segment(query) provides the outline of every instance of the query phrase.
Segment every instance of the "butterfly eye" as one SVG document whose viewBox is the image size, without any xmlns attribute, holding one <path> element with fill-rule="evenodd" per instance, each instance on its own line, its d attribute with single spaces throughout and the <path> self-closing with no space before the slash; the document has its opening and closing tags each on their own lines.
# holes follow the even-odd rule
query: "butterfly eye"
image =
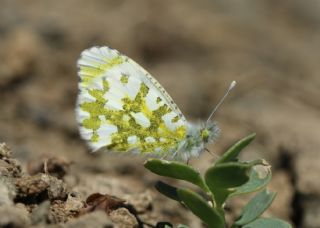
<svg viewBox="0 0 320 228">
<path fill-rule="evenodd" d="M 203 128 L 200 132 L 201 139 L 205 142 L 208 142 L 209 136 L 209 130 L 205 128 L 204 130 Z"/>
</svg>

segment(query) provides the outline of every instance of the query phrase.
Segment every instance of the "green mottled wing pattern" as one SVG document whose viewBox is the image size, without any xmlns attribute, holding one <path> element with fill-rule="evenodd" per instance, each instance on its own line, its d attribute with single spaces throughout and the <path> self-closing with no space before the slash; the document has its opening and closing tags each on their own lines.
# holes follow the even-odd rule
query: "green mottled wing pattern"
<svg viewBox="0 0 320 228">
<path fill-rule="evenodd" d="M 175 151 L 184 143 L 186 137 L 187 123 L 181 112 L 160 84 L 146 71 L 131 59 L 108 47 L 93 47 L 93 48 L 83 51 L 78 61 L 79 87 L 79 93 L 77 102 L 76 113 L 81 135 L 88 143 L 94 152 L 102 148 L 110 151 L 121 152 L 150 153 L 162 156 Z"/>
</svg>

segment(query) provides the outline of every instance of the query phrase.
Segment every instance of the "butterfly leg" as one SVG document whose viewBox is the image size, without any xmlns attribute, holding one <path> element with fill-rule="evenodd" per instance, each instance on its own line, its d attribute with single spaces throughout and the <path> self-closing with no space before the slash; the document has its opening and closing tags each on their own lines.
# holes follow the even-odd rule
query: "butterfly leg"
<svg viewBox="0 0 320 228">
<path fill-rule="evenodd" d="M 166 155 L 162 155 L 164 156 L 160 156 L 162 157 L 159 159 L 164 160 L 166 160 L 164 159 L 168 156 Z"/>
<path fill-rule="evenodd" d="M 181 154 L 182 156 L 181 150 L 182 152 L 182 147 L 181 147 L 177 149 L 173 154 L 171 158 L 173 160 L 175 160 L 175 157 L 176 158 L 179 153 L 180 157 L 179 155 L 178 159 L 176 159 L 177 160 L 182 160 Z"/>
<path fill-rule="evenodd" d="M 178 152 L 178 150 L 174 152 L 171 158 L 173 161 L 176 156 Z"/>
</svg>

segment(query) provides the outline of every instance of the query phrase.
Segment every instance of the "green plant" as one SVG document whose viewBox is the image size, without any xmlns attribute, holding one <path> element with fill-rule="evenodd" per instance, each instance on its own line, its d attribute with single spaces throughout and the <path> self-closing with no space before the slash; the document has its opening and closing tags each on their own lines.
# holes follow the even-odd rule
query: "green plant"
<svg viewBox="0 0 320 228">
<path fill-rule="evenodd" d="M 150 159 L 145 162 L 145 168 L 158 175 L 186 181 L 191 183 L 199 187 L 200 194 L 189 189 L 175 187 L 163 182 L 158 181 L 155 186 L 158 191 L 164 195 L 183 204 L 194 214 L 198 217 L 210 228 L 226 228 L 225 213 L 224 207 L 225 203 L 229 198 L 248 193 L 258 192 L 246 205 L 239 216 L 230 227 L 235 228 L 267 228 L 271 227 L 284 228 L 292 227 L 288 223 L 279 219 L 271 218 L 260 218 L 260 216 L 271 204 L 276 194 L 267 190 L 266 187 L 271 179 L 271 172 L 269 164 L 265 161 L 261 159 L 247 162 L 240 161 L 237 159 L 240 152 L 255 138 L 255 134 L 251 134 L 237 142 L 226 151 L 212 166 L 208 168 L 203 176 L 197 171 L 189 165 L 183 163 L 158 159 Z M 257 171 L 256 166 L 263 166 L 266 172 L 262 178 L 261 173 Z"/>
</svg>

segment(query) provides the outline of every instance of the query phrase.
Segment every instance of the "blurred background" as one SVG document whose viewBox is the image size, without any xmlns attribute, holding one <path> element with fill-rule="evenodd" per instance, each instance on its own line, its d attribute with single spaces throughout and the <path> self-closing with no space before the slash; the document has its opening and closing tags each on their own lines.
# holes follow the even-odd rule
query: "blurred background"
<svg viewBox="0 0 320 228">
<path fill-rule="evenodd" d="M 130 156 L 117 156 L 105 154 L 89 154 L 86 146 L 79 136 L 74 110 L 77 93 L 77 76 L 76 62 L 82 50 L 92 46 L 105 45 L 116 49 L 130 57 L 143 66 L 159 81 L 173 98 L 189 121 L 204 120 L 221 97 L 231 81 L 236 80 L 238 84 L 215 117 L 222 131 L 219 141 L 209 149 L 218 155 L 235 141 L 252 132 L 257 132 L 257 138 L 243 154 L 244 159 L 264 158 L 271 163 L 274 174 L 270 189 L 279 193 L 266 215 L 288 220 L 296 227 L 320 227 L 320 139 L 320 1 L 314 0 L 303 1 L 295 0 L 264 0 L 260 1 L 246 0 L 206 0 L 194 1 L 190 0 L 168 1 L 142 0 L 136 1 L 114 0 L 25 1 L 11 0 L 0 0 L 0 142 L 6 142 L 25 165 L 44 156 L 62 156 L 72 162 L 72 170 L 67 177 L 73 187 L 84 194 L 95 192 L 108 193 L 122 198 L 124 194 L 138 194 L 149 190 L 152 197 L 152 211 L 144 218 L 152 223 L 156 221 L 167 221 L 186 224 L 192 227 L 200 227 L 199 221 L 174 202 L 166 199 L 155 192 L 153 185 L 158 178 L 143 168 L 143 159 Z M 216 159 L 205 152 L 198 160 L 193 160 L 191 164 L 203 170 Z M 237 213 L 243 202 L 239 200 L 230 204 L 230 214 Z"/>
</svg>

